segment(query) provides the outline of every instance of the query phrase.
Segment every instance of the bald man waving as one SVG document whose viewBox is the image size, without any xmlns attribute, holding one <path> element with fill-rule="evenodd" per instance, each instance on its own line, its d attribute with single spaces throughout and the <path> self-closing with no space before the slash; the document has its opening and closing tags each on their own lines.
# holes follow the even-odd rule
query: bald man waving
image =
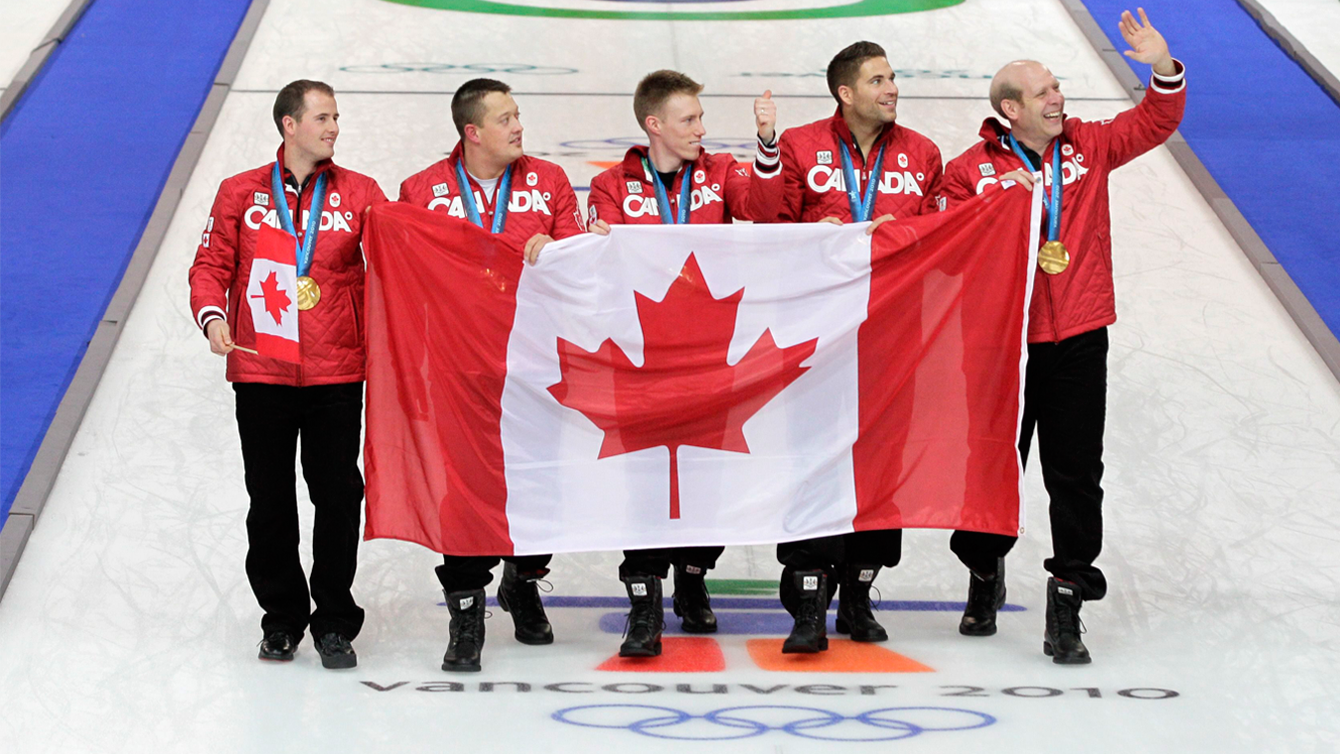
<svg viewBox="0 0 1340 754">
<path fill-rule="evenodd" d="M 1043 563 L 1049 572 L 1044 653 L 1060 664 L 1089 664 L 1091 656 L 1080 637 L 1079 611 L 1083 600 L 1100 600 L 1108 588 L 1102 572 L 1093 564 L 1102 547 L 1102 460 L 1107 374 L 1108 326 L 1115 322 L 1108 188 L 1110 172 L 1164 142 L 1179 127 L 1185 103 L 1184 67 L 1170 56 L 1167 43 L 1139 8 L 1139 21 L 1125 11 L 1119 27 L 1131 49 L 1125 55 L 1153 67 L 1152 83 L 1141 103 L 1109 120 L 1094 123 L 1066 117 L 1060 83 L 1047 67 L 1035 61 L 1015 61 L 1002 68 L 992 81 L 990 95 L 993 108 L 1009 125 L 988 117 L 981 129 L 982 140 L 946 166 L 941 193 L 948 207 L 992 188 L 1019 183 L 1030 190 L 1037 179 L 1043 181 L 1046 243 L 1041 247 L 1029 314 L 1028 357 L 1019 448 L 1026 460 L 1034 429 L 1038 431 L 1042 470 L 1049 496 L 1054 555 Z M 971 571 L 969 593 L 959 632 L 973 637 L 996 633 L 996 613 L 1005 601 L 1004 558 L 1016 538 L 958 530 L 951 539 L 951 549 Z"/>
</svg>

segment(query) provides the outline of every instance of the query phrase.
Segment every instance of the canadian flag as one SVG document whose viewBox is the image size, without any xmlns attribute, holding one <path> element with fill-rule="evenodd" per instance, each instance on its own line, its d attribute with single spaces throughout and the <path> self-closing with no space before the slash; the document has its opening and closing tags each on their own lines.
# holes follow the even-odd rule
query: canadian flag
<svg viewBox="0 0 1340 754">
<path fill-rule="evenodd" d="M 763 544 L 867 529 L 929 527 L 1016 534 L 1019 528 L 1021 468 L 1017 451 L 1026 324 L 1039 205 L 1023 190 L 993 189 L 951 212 L 883 225 L 871 239 L 865 225 L 617 226 L 608 237 L 585 235 L 548 245 L 534 268 L 524 266 L 518 253 L 472 225 L 398 203 L 373 208 L 364 236 L 367 255 L 367 538 L 403 538 L 449 554 L 517 554 L 693 545 Z"/>
<path fill-rule="evenodd" d="M 259 355 L 294 363 L 300 363 L 295 237 L 263 223 L 259 230 L 246 291 L 246 300 L 250 307 L 256 340 L 255 349 Z"/>
</svg>

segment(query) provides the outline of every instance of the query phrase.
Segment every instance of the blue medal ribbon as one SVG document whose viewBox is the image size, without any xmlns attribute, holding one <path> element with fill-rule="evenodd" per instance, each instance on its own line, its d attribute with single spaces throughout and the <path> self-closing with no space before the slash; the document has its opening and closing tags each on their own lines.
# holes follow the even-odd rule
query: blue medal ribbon
<svg viewBox="0 0 1340 754">
<path fill-rule="evenodd" d="M 877 186 L 880 180 L 884 151 L 886 144 L 881 146 L 871 167 L 864 197 L 860 193 L 850 152 L 844 140 L 839 142 L 845 186 L 853 222 L 862 222 L 872 219 Z"/>
<path fill-rule="evenodd" d="M 308 276 L 313 258 L 325 198 L 327 174 L 323 172 L 317 176 L 309 209 L 309 214 L 303 239 L 295 248 L 297 277 Z M 271 193 L 275 206 L 275 210 L 284 231 L 296 237 L 295 223 L 287 203 L 280 166 L 277 160 L 273 165 Z M 301 193 L 300 191 L 297 211 L 301 212 Z"/>
<path fill-rule="evenodd" d="M 690 224 L 692 163 L 686 163 L 685 174 L 682 179 L 679 199 L 677 216 L 671 213 L 667 188 L 662 181 L 658 172 L 654 170 L 648 159 L 644 157 L 642 163 L 646 171 L 651 177 L 654 185 L 661 224 Z"/>
<path fill-rule="evenodd" d="M 1044 192 L 1047 200 L 1048 222 L 1048 241 L 1059 241 L 1062 207 L 1063 169 L 1062 163 L 1060 138 L 1054 140 L 1052 181 L 1050 194 L 1044 185 Z M 1030 172 L 1035 172 L 1031 162 L 1011 132 L 1008 137 L 1012 149 Z M 1037 171 L 1041 170 L 1040 164 Z"/>
<path fill-rule="evenodd" d="M 511 189 L 512 166 L 508 165 L 495 191 L 494 200 L 494 212 L 491 232 L 496 235 L 504 231 L 510 203 Z M 463 158 L 456 163 L 456 170 L 459 188 L 469 221 L 481 228 L 484 227 L 480 213 L 475 201 L 473 190 L 464 167 Z"/>
</svg>

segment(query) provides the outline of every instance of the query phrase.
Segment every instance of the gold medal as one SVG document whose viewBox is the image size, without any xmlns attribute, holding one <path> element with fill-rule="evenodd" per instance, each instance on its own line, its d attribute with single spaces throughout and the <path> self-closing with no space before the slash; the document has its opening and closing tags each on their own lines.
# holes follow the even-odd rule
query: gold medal
<svg viewBox="0 0 1340 754">
<path fill-rule="evenodd" d="M 321 296 L 321 291 L 317 282 L 310 277 L 306 276 L 301 276 L 297 278 L 297 306 L 300 311 L 304 311 L 312 309 L 319 303 Z"/>
<path fill-rule="evenodd" d="M 1038 264 L 1045 273 L 1055 275 L 1065 271 L 1070 263 L 1070 255 L 1062 242 L 1054 240 L 1045 243 L 1038 252 Z M 301 288 L 300 290 L 300 302 L 301 300 Z"/>
</svg>

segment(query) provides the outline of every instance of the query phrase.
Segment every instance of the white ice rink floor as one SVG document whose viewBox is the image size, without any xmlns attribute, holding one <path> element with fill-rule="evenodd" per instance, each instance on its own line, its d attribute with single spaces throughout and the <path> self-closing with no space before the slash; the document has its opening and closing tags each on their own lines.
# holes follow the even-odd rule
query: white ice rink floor
<svg viewBox="0 0 1340 754">
<path fill-rule="evenodd" d="M 258 663 L 259 613 L 243 575 L 245 498 L 231 391 L 189 316 L 185 275 L 216 188 L 222 178 L 273 159 L 276 139 L 268 114 L 276 89 L 293 78 L 319 78 L 336 86 L 342 115 L 337 162 L 375 176 L 392 197 L 400 181 L 453 148 L 448 95 L 466 78 L 488 74 L 512 83 L 527 127 L 526 150 L 560 162 L 580 189 L 636 135 L 630 93 L 641 73 L 675 67 L 704 81 L 709 139 L 744 156 L 752 147 L 751 99 L 767 87 L 777 94 L 783 127 L 832 113 L 820 73 L 834 52 L 860 37 L 882 42 L 901 78 L 900 122 L 932 137 L 950 159 L 975 141 L 990 75 L 1010 58 L 1037 56 L 1062 77 L 1071 115 L 1102 119 L 1130 103 L 1057 0 L 975 0 L 933 12 L 842 19 L 762 22 L 581 20 L 458 13 L 366 0 L 273 0 L 0 609 L 0 752 L 670 751 L 1331 752 L 1340 748 L 1340 628 L 1340 388 L 1167 152 L 1161 148 L 1114 174 L 1112 216 L 1120 321 L 1112 328 L 1106 482 L 1108 598 L 1084 607 L 1092 666 L 1057 667 L 1041 654 L 1044 559 L 1050 552 L 1045 493 L 1034 468 L 1028 480 L 1028 532 L 1009 559 L 1009 611 L 992 639 L 957 635 L 958 606 L 969 576 L 947 550 L 947 532 L 909 532 L 902 565 L 879 578 L 891 641 L 870 648 L 839 644 L 817 663 L 783 663 L 763 642 L 786 633 L 771 585 L 780 571 L 770 548 L 731 548 L 714 574 L 722 633 L 644 666 L 612 663 L 623 623 L 614 553 L 557 557 L 547 599 L 558 642 L 546 648 L 513 641 L 508 616 L 494 609 L 481 674 L 460 676 L 439 671 L 448 618 L 432 570 L 439 557 L 416 546 L 384 540 L 364 543 L 355 593 L 368 612 L 355 671 L 325 672 L 307 640 L 291 665 Z M 713 8 L 799 7 L 793 0 L 742 0 Z M 1194 108 L 1196 61 L 1187 61 Z"/>
</svg>

